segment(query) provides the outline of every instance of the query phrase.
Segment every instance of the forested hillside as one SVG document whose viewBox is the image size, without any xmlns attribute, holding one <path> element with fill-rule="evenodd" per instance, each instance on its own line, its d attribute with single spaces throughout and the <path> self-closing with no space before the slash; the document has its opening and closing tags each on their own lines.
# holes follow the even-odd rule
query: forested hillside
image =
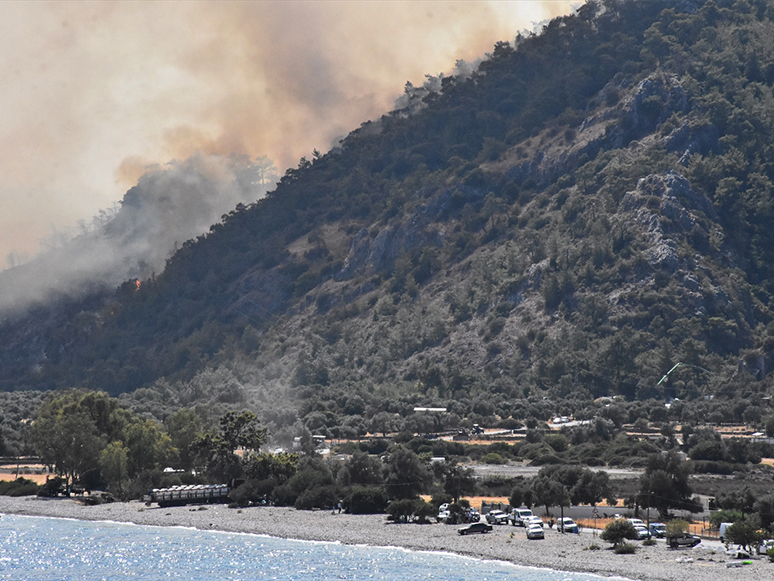
<svg viewBox="0 0 774 581">
<path fill-rule="evenodd" d="M 312 153 L 282 178 L 276 190 L 255 204 L 238 206 L 205 234 L 185 244 L 153 279 L 127 282 L 111 294 L 59 300 L 6 320 L 0 328 L 0 386 L 6 391 L 83 387 L 127 396 L 139 410 L 161 417 L 180 408 L 207 402 L 214 417 L 234 403 L 254 409 L 275 435 L 299 429 L 348 435 L 396 430 L 454 428 L 464 420 L 511 427 L 531 416 L 543 420 L 557 413 L 595 414 L 593 400 L 605 395 L 660 403 L 643 405 L 643 415 L 667 414 L 662 403 L 674 397 L 694 403 L 670 408 L 671 419 L 761 420 L 763 398 L 772 393 L 768 372 L 774 348 L 771 302 L 774 285 L 774 2 L 759 0 L 660 1 L 606 0 L 586 3 L 574 15 L 556 19 L 537 34 L 495 44 L 492 54 L 471 74 L 429 79 L 424 87 L 406 86 L 401 108 L 361 126 L 327 154 Z M 410 412 L 418 403 L 449 407 L 442 424 Z"/>
</svg>

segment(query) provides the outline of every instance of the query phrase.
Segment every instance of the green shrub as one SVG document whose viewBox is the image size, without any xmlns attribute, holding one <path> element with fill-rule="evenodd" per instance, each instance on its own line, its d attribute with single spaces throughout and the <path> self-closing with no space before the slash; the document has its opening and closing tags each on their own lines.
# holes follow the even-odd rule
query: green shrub
<svg viewBox="0 0 774 581">
<path fill-rule="evenodd" d="M 272 492 L 272 498 L 275 504 L 281 506 L 289 506 L 294 504 L 297 497 L 289 485 L 285 484 L 277 487 Z"/>
<path fill-rule="evenodd" d="M 618 519 L 609 523 L 600 535 L 600 539 L 613 544 L 616 549 L 620 546 L 625 545 L 625 540 L 634 540 L 638 538 L 637 532 L 630 521 L 623 519 Z"/>
<path fill-rule="evenodd" d="M 429 518 L 436 514 L 436 510 L 432 504 L 426 502 L 419 498 L 405 499 L 391 501 L 387 507 L 388 519 L 395 522 L 413 522 L 423 524 L 429 522 Z"/>
<path fill-rule="evenodd" d="M 544 454 L 533 459 L 530 463 L 531 466 L 560 465 L 565 464 L 566 461 L 553 454 Z"/>
<path fill-rule="evenodd" d="M 614 554 L 635 554 L 637 547 L 633 544 L 625 542 L 615 547 L 614 548 Z"/>
<path fill-rule="evenodd" d="M 729 475 L 745 466 L 722 461 L 698 460 L 692 462 L 693 472 L 699 474 L 710 474 Z"/>
<path fill-rule="evenodd" d="M 762 533 L 757 530 L 756 523 L 748 517 L 733 524 L 726 530 L 726 537 L 729 542 L 743 547 L 748 550 L 752 550 L 760 544 L 763 539 Z"/>
<path fill-rule="evenodd" d="M 336 506 L 339 501 L 338 495 L 335 486 L 330 485 L 317 488 L 311 488 L 302 492 L 295 501 L 294 505 L 297 510 L 310 510 L 316 508 L 324 509 Z"/>
<path fill-rule="evenodd" d="M 507 460 L 503 458 L 499 453 L 490 452 L 481 458 L 481 462 L 485 464 L 498 465 L 507 464 Z"/>
<path fill-rule="evenodd" d="M 432 495 L 431 503 L 436 511 L 439 509 L 440 505 L 445 503 L 449 504 L 453 502 L 453 497 L 449 494 L 442 492 L 438 492 Z"/>
<path fill-rule="evenodd" d="M 689 523 L 682 519 L 674 519 L 666 523 L 666 537 L 679 537 L 687 531 L 689 527 Z"/>
<path fill-rule="evenodd" d="M 431 504 L 423 501 L 420 499 L 415 502 L 414 515 L 414 521 L 419 524 L 426 524 L 430 522 L 430 518 L 435 517 L 436 512 Z"/>
<path fill-rule="evenodd" d="M 550 446 L 554 451 L 559 453 L 567 451 L 569 447 L 569 442 L 566 436 L 562 434 L 551 434 L 544 437 L 544 442 Z"/>
<path fill-rule="evenodd" d="M 509 496 L 516 482 L 515 478 L 502 476 L 503 475 L 491 475 L 483 478 L 478 484 L 478 489 L 481 494 L 485 496 Z"/>
<path fill-rule="evenodd" d="M 229 493 L 229 498 L 237 505 L 242 507 L 249 506 L 252 502 L 257 502 L 263 498 L 263 496 L 256 486 L 256 481 L 251 481 L 249 480 L 240 485 Z"/>
<path fill-rule="evenodd" d="M 349 513 L 354 514 L 374 514 L 383 513 L 388 503 L 387 494 L 383 488 L 369 488 L 357 487 L 353 488 L 346 500 L 345 505 Z"/>
<path fill-rule="evenodd" d="M 415 499 L 401 499 L 399 500 L 394 500 L 390 502 L 387 508 L 388 519 L 397 522 L 403 522 L 408 521 L 414 512 L 415 503 Z"/>
<path fill-rule="evenodd" d="M 34 495 L 38 494 L 41 488 L 38 484 L 31 480 L 20 477 L 12 481 L 0 481 L 0 495 L 15 497 Z"/>
<path fill-rule="evenodd" d="M 719 528 L 721 523 L 726 522 L 733 523 L 743 519 L 743 515 L 740 511 L 732 510 L 719 510 L 712 513 L 709 517 L 709 521 L 714 528 Z"/>
<path fill-rule="evenodd" d="M 65 488 L 65 482 L 63 478 L 57 476 L 46 481 L 46 483 L 40 487 L 37 493 L 38 496 L 53 497 L 64 492 Z"/>
</svg>

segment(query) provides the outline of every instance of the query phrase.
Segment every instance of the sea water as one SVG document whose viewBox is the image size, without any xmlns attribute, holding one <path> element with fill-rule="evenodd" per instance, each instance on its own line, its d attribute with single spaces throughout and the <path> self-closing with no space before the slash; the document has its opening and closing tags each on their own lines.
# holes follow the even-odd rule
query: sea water
<svg viewBox="0 0 774 581">
<path fill-rule="evenodd" d="M 3 515 L 0 519 L 0 579 L 32 581 L 85 581 L 118 580 L 147 581 L 183 579 L 190 581 L 239 581 L 262 580 L 305 581 L 369 580 L 390 581 L 427 580 L 462 581 L 600 581 L 598 576 L 523 567 L 496 561 L 487 561 L 448 554 L 289 540 L 259 535 L 206 531 L 176 527 L 154 527 L 108 522 L 93 522 L 51 518 Z"/>
</svg>

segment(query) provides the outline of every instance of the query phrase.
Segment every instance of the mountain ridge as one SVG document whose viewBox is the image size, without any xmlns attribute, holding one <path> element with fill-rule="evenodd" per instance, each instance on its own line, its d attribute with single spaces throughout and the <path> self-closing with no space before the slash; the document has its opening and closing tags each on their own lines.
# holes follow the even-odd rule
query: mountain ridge
<svg viewBox="0 0 774 581">
<path fill-rule="evenodd" d="M 397 412 L 405 421 L 411 401 L 444 404 L 458 417 L 481 417 L 492 423 L 556 413 L 540 402 L 545 397 L 578 413 L 595 398 L 621 396 L 629 400 L 743 398 L 751 408 L 771 391 L 766 362 L 772 355 L 771 211 L 774 152 L 769 145 L 774 53 L 765 33 L 774 30 L 771 2 L 708 2 L 588 2 L 572 16 L 555 19 L 538 35 L 498 45 L 470 76 L 441 78 L 439 89 L 351 133 L 331 152 L 302 159 L 264 200 L 235 208 L 205 234 L 182 245 L 159 275 L 58 311 L 55 329 L 36 316 L 2 327 L 0 387 L 7 390 L 80 386 L 130 395 L 156 414 L 196 401 L 188 396 L 197 390 L 219 404 L 248 403 L 278 430 L 300 421 L 307 429 L 359 434 Z M 664 382 L 658 381 L 677 363 L 684 364 Z M 32 327 L 40 329 L 34 339 L 24 334 Z"/>
</svg>

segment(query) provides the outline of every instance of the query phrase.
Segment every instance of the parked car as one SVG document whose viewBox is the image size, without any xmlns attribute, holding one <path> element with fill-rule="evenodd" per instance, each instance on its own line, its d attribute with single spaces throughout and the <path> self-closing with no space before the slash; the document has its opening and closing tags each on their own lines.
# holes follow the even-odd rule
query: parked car
<svg viewBox="0 0 774 581">
<path fill-rule="evenodd" d="M 666 535 L 666 527 L 664 523 L 650 523 L 650 531 L 651 535 L 660 538 L 664 538 Z"/>
<path fill-rule="evenodd" d="M 508 516 L 505 512 L 496 509 L 491 511 L 486 515 L 486 519 L 489 524 L 495 524 L 499 525 L 508 523 Z"/>
<path fill-rule="evenodd" d="M 442 510 L 436 517 L 437 522 L 445 524 L 460 524 L 480 521 L 480 513 L 473 508 L 462 511 L 453 513 L 448 510 Z"/>
<path fill-rule="evenodd" d="M 645 523 L 640 519 L 636 518 L 627 518 L 628 522 L 629 522 L 636 527 L 637 526 L 644 526 L 646 527 Z"/>
<path fill-rule="evenodd" d="M 528 524 L 526 532 L 527 539 L 545 539 L 544 531 L 543 527 L 539 525 L 535 524 Z"/>
<path fill-rule="evenodd" d="M 757 550 L 758 554 L 763 555 L 767 554 L 768 550 L 774 548 L 774 539 L 763 540 Z"/>
<path fill-rule="evenodd" d="M 458 534 L 465 535 L 475 533 L 487 533 L 493 530 L 492 525 L 482 522 L 478 522 L 474 523 L 471 523 L 458 529 Z"/>
<path fill-rule="evenodd" d="M 530 509 L 522 508 L 513 509 L 513 510 L 510 516 L 511 523 L 515 526 L 526 526 L 526 520 L 534 515 Z"/>
<path fill-rule="evenodd" d="M 543 520 L 539 517 L 534 515 L 523 521 L 525 522 L 525 526 L 528 527 L 535 525 L 539 526 L 544 529 L 544 524 Z"/>
<path fill-rule="evenodd" d="M 572 519 L 567 517 L 557 519 L 557 531 L 562 532 L 579 534 L 580 530 L 579 526 Z"/>
<path fill-rule="evenodd" d="M 633 524 L 638 536 L 638 540 L 642 540 L 647 539 L 651 537 L 650 533 L 645 525 Z"/>
<path fill-rule="evenodd" d="M 694 547 L 700 543 L 701 539 L 697 536 L 688 533 L 684 533 L 676 536 L 670 536 L 666 537 L 667 545 L 674 549 L 681 547 Z"/>
</svg>

